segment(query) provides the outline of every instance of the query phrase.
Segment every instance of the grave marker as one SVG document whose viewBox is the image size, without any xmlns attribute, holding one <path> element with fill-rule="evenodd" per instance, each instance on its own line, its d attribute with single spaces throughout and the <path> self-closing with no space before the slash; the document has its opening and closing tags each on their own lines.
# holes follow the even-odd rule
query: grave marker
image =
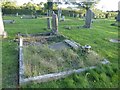
<svg viewBox="0 0 120 90">
<path fill-rule="evenodd" d="M 53 34 L 57 34 L 58 32 L 58 19 L 57 15 L 53 12 L 52 19 L 52 30 Z"/>
<path fill-rule="evenodd" d="M 65 21 L 65 16 L 62 16 L 62 21 Z"/>
<path fill-rule="evenodd" d="M 50 10 L 48 10 L 47 15 L 48 16 L 47 21 L 47 28 L 50 29 L 51 29 L 51 21 L 49 15 L 50 17 Z"/>
<path fill-rule="evenodd" d="M 18 17 L 18 13 L 16 13 L 16 17 Z"/>
<path fill-rule="evenodd" d="M 62 11 L 59 7 L 58 10 L 58 21 L 60 21 Z"/>
<path fill-rule="evenodd" d="M 86 13 L 85 20 L 85 25 L 82 27 L 89 28 L 91 27 L 92 18 L 94 17 L 94 14 L 89 8 Z"/>
<path fill-rule="evenodd" d="M 2 17 L 2 11 L 0 7 L 0 36 L 3 36 L 1 37 L 6 38 L 7 37 L 7 33 L 4 31 L 4 27 Z"/>
</svg>

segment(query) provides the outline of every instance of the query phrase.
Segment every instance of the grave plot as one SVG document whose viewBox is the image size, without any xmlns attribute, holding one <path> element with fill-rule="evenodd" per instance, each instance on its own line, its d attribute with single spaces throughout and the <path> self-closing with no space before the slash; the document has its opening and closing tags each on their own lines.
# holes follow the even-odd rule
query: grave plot
<svg viewBox="0 0 120 90">
<path fill-rule="evenodd" d="M 79 44 L 71 40 L 69 40 L 63 36 L 61 35 L 45 35 L 47 36 L 42 35 L 41 36 L 37 36 L 21 37 L 23 38 L 23 42 L 21 41 L 19 42 L 23 43 L 23 47 L 20 43 L 21 53 L 20 51 L 22 57 L 20 57 L 20 79 L 20 83 L 37 80 L 40 82 L 41 82 L 49 78 L 49 79 L 52 78 L 52 79 L 65 76 L 74 72 L 78 72 L 86 70 L 85 68 L 87 67 L 94 68 L 94 66 L 96 66 L 101 63 L 101 62 L 106 64 L 106 61 L 103 60 L 106 60 L 95 52 L 96 51 L 91 50 L 91 46 L 88 45 L 82 46 Z M 108 61 L 107 62 L 108 64 Z"/>
</svg>

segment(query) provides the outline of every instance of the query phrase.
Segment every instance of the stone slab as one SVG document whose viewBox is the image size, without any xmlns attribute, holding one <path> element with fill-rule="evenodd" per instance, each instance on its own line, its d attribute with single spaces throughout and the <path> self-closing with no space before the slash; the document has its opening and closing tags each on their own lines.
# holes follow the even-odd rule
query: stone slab
<svg viewBox="0 0 120 90">
<path fill-rule="evenodd" d="M 71 47 L 76 50 L 80 47 L 74 42 L 70 40 L 64 40 L 65 42 L 66 43 Z"/>
</svg>

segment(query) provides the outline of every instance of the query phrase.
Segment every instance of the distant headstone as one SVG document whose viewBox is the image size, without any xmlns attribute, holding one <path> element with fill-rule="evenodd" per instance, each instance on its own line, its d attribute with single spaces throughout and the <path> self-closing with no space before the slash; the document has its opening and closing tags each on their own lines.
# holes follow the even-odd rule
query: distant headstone
<svg viewBox="0 0 120 90">
<path fill-rule="evenodd" d="M 49 15 L 50 17 L 50 10 L 48 10 L 47 15 L 48 16 L 47 21 L 47 28 L 50 29 L 51 29 L 51 21 Z"/>
<path fill-rule="evenodd" d="M 52 31 L 55 35 L 56 34 L 58 33 L 58 19 L 57 15 L 53 12 L 52 19 Z"/>
<path fill-rule="evenodd" d="M 65 16 L 62 16 L 62 21 L 65 21 Z"/>
<path fill-rule="evenodd" d="M 6 24 L 11 24 L 15 23 L 15 20 L 4 20 L 2 21 Z"/>
<path fill-rule="evenodd" d="M 0 7 L 0 36 L 3 36 L 1 37 L 6 38 L 7 37 L 7 33 L 4 31 L 4 27 L 2 17 L 2 11 Z"/>
<path fill-rule="evenodd" d="M 58 21 L 60 21 L 62 11 L 59 7 L 58 10 Z"/>
<path fill-rule="evenodd" d="M 92 18 L 94 17 L 94 14 L 89 8 L 86 13 L 85 20 L 85 25 L 82 27 L 89 28 L 91 27 Z"/>
<path fill-rule="evenodd" d="M 18 17 L 18 13 L 16 13 L 17 18 Z"/>
</svg>

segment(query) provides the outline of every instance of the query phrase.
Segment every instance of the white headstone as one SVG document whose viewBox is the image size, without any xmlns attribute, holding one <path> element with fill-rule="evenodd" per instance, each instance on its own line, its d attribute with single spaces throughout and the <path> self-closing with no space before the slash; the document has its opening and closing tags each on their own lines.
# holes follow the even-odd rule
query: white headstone
<svg viewBox="0 0 120 90">
<path fill-rule="evenodd" d="M 8 37 L 7 36 L 7 34 L 4 30 L 4 28 L 2 16 L 2 11 L 0 7 L 0 36 L 2 36 L 4 38 Z"/>
</svg>

